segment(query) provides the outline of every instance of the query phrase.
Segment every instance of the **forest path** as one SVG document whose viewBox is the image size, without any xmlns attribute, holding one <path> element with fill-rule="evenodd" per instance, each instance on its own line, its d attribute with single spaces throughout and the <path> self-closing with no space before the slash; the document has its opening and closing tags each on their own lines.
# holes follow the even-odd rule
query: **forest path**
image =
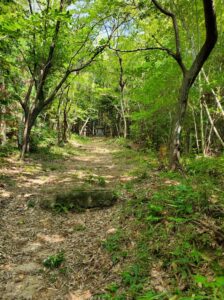
<svg viewBox="0 0 224 300">
<path fill-rule="evenodd" d="M 57 214 L 40 208 L 39 201 L 54 196 L 58 191 L 62 192 L 83 184 L 94 186 L 99 185 L 103 177 L 106 181 L 106 187 L 115 188 L 120 182 L 129 180 L 128 170 L 132 170 L 133 166 L 125 157 L 119 155 L 120 147 L 116 145 L 110 140 L 96 138 L 86 142 L 71 142 L 65 154 L 60 153 L 37 155 L 33 154 L 26 162 L 20 162 L 17 158 L 3 159 L 1 168 L 0 201 L 0 282 L 0 299 L 10 300 L 15 299 L 55 299 L 92 299 L 91 295 L 104 291 L 106 286 L 117 278 L 119 271 L 103 248 L 102 243 L 110 233 L 119 227 L 119 212 L 122 206 L 119 202 L 111 208 L 99 210 L 87 210 L 83 213 L 75 213 Z M 62 268 L 51 270 L 44 268 L 43 260 L 52 255 L 59 254 L 60 250 L 64 252 L 65 261 Z"/>
</svg>

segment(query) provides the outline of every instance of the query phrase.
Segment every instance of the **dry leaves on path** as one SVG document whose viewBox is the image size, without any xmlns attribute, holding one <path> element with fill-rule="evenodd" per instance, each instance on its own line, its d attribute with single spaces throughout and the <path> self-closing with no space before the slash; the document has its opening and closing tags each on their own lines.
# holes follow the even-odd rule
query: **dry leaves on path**
<svg viewBox="0 0 224 300">
<path fill-rule="evenodd" d="M 82 291 L 78 290 L 74 292 L 70 292 L 67 298 L 67 300 L 87 300 L 91 299 L 92 295 L 90 291 L 89 290 L 85 291 Z"/>
</svg>

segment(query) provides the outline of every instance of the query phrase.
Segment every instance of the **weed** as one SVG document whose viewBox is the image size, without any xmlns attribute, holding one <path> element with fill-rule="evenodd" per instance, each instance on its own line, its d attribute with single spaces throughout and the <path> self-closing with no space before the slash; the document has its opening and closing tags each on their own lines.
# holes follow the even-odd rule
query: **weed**
<svg viewBox="0 0 224 300">
<path fill-rule="evenodd" d="M 105 239 L 107 240 L 103 242 L 103 246 L 108 252 L 112 253 L 116 251 L 120 250 L 120 243 L 122 239 L 122 233 L 120 230 L 115 233 L 107 237 L 109 238 Z"/>
<path fill-rule="evenodd" d="M 104 177 L 102 176 L 89 175 L 85 180 L 87 183 L 92 184 L 96 184 L 102 187 L 105 187 L 106 185 L 106 181 Z"/>
<path fill-rule="evenodd" d="M 143 295 L 138 297 L 137 300 L 164 300 L 162 299 L 166 300 L 165 299 L 167 300 L 168 298 L 167 299 L 167 294 L 165 293 L 157 293 L 153 291 L 149 291 L 147 292 Z M 174 298 L 173 299 L 174 300 L 178 298 Z M 169 298 L 170 299 L 172 299 L 172 298 Z"/>
<path fill-rule="evenodd" d="M 125 265 L 121 274 L 121 284 L 117 290 L 109 290 L 105 299 L 115 299 L 120 290 L 125 290 L 126 299 L 151 300 L 157 299 L 162 300 L 174 299 L 183 300 L 208 300 L 212 299 L 223 300 L 224 288 L 222 253 L 223 248 L 217 238 L 217 232 L 213 232 L 209 226 L 210 222 L 223 232 L 223 223 L 224 195 L 222 188 L 224 170 L 221 157 L 217 167 L 217 162 L 213 163 L 213 159 L 206 163 L 204 168 L 202 161 L 197 163 L 191 162 L 188 169 L 188 178 L 182 178 L 179 174 L 171 172 L 161 172 L 158 176 L 158 183 L 161 179 L 160 185 L 150 187 L 150 192 L 146 188 L 145 183 L 147 168 L 143 167 L 144 163 L 139 164 L 138 169 L 130 173 L 138 178 L 119 186 L 118 192 L 128 198 L 124 205 L 123 216 L 125 222 L 132 222 L 127 224 L 131 230 L 130 234 L 135 243 L 134 249 L 129 249 L 127 255 L 131 263 L 129 267 Z M 155 292 L 150 287 L 149 275 L 152 267 L 157 263 L 161 265 L 161 273 L 169 277 L 170 291 L 162 293 Z M 112 257 L 124 248 L 124 240 L 114 236 L 107 244 L 107 248 L 110 252 Z M 195 282 L 194 273 L 199 272 L 205 273 L 208 269 L 208 274 L 214 274 L 214 280 L 209 282 L 206 275 Z M 200 219 L 208 223 L 208 229 L 196 225 Z M 117 157 L 122 155 L 126 157 L 124 153 L 118 153 Z M 124 150 L 128 156 L 130 151 Z"/>
<path fill-rule="evenodd" d="M 17 149 L 14 145 L 10 144 L 5 144 L 7 145 L 1 145 L 0 150 L 0 159 L 2 156 L 2 158 L 11 156 L 16 153 L 17 154 L 19 153 L 18 148 Z"/>
<path fill-rule="evenodd" d="M 116 283 L 111 283 L 107 288 L 108 291 L 112 293 L 116 293 L 119 288 L 118 284 Z"/>
<path fill-rule="evenodd" d="M 126 182 L 123 186 L 125 190 L 126 189 L 128 191 L 130 191 L 134 189 L 134 183 L 131 181 Z"/>
<path fill-rule="evenodd" d="M 106 179 L 105 181 L 104 177 L 100 176 L 96 179 L 98 180 L 98 185 L 102 187 L 106 186 Z"/>
<path fill-rule="evenodd" d="M 78 135 L 73 133 L 71 137 L 72 140 L 77 141 L 83 143 L 88 143 L 90 140 L 90 138 L 85 136 Z"/>
<path fill-rule="evenodd" d="M 63 275 L 67 275 L 69 271 L 68 267 L 64 267 L 59 269 L 59 273 Z"/>
<path fill-rule="evenodd" d="M 87 186 L 90 184 L 91 185 L 95 183 L 95 179 L 93 175 L 88 175 L 84 180 L 85 182 L 83 183 L 88 185 Z"/>
<path fill-rule="evenodd" d="M 4 174 L 0 174 L 0 182 L 2 182 L 7 185 L 11 187 L 15 186 L 15 182 L 14 179 L 13 179 L 9 176 Z"/>
<path fill-rule="evenodd" d="M 110 293 L 104 293 L 106 294 L 97 295 L 92 299 L 99 300 L 127 300 L 127 299 L 126 295 L 122 294 L 115 295 Z"/>
<path fill-rule="evenodd" d="M 43 264 L 45 267 L 50 269 L 59 268 L 64 261 L 65 261 L 64 252 L 58 252 L 60 253 L 47 257 L 43 262 Z"/>
<path fill-rule="evenodd" d="M 120 146 L 127 147 L 127 146 L 129 142 L 126 138 L 120 137 L 119 137 L 115 139 L 114 138 L 113 143 L 119 145 Z"/>
<path fill-rule="evenodd" d="M 62 204 L 58 203 L 57 202 L 54 206 L 54 208 L 55 212 L 60 213 L 69 213 L 67 212 L 73 208 L 73 205 L 68 205 L 70 206 Z"/>
<path fill-rule="evenodd" d="M 34 199 L 31 199 L 27 201 L 27 207 L 30 208 L 34 208 L 36 204 L 36 203 Z"/>
<path fill-rule="evenodd" d="M 76 224 L 73 228 L 73 230 L 77 232 L 78 231 L 85 231 L 86 230 L 86 226 L 85 226 L 81 224 Z"/>
<path fill-rule="evenodd" d="M 139 277 L 140 269 L 139 265 L 134 265 L 130 267 L 128 271 L 124 271 L 122 274 L 122 279 L 125 285 L 130 285 L 128 286 L 139 283 Z"/>
<path fill-rule="evenodd" d="M 217 300 L 223 300 L 224 290 L 224 276 L 215 277 L 213 280 L 208 280 L 208 278 L 204 276 L 200 275 L 195 275 L 194 278 L 199 287 L 199 292 L 201 295 L 205 293 L 208 294 L 212 295 L 212 299 Z M 203 287 L 203 291 L 202 289 Z"/>
<path fill-rule="evenodd" d="M 117 263 L 120 259 L 125 258 L 126 258 L 128 254 L 127 251 L 123 250 L 122 247 L 122 243 L 124 240 L 124 236 L 122 231 L 120 230 L 117 231 L 117 232 L 109 236 L 108 237 L 105 241 L 103 241 L 102 245 L 111 255 L 111 256 L 113 263 Z"/>
<path fill-rule="evenodd" d="M 57 275 L 55 274 L 50 274 L 49 279 L 50 283 L 54 284 L 57 280 Z"/>
</svg>

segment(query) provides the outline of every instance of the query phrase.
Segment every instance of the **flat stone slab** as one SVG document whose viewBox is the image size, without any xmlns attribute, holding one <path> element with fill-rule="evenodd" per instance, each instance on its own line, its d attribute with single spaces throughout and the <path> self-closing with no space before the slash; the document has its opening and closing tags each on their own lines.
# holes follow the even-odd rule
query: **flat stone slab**
<svg viewBox="0 0 224 300">
<path fill-rule="evenodd" d="M 64 194 L 60 194 L 56 196 L 56 204 L 58 203 L 73 204 L 76 206 L 83 208 L 105 207 L 107 207 L 111 206 L 115 203 L 116 199 L 116 198 L 113 192 L 106 190 L 75 190 Z"/>
<path fill-rule="evenodd" d="M 57 194 L 54 199 L 42 201 L 41 205 L 45 208 L 64 207 L 68 209 L 69 210 L 75 210 L 80 208 L 83 209 L 96 208 L 100 208 L 109 207 L 115 204 L 117 198 L 114 192 L 109 190 L 103 189 L 98 189 L 84 190 L 78 189 L 80 190 L 71 190 L 67 192 Z"/>
</svg>

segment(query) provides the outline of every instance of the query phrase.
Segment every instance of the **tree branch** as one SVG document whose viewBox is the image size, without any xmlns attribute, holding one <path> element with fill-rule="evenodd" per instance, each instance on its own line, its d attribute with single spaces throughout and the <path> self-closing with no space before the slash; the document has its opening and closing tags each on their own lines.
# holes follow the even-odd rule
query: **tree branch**
<svg viewBox="0 0 224 300">
<path fill-rule="evenodd" d="M 43 92 L 43 87 L 46 79 L 51 67 L 51 63 L 53 58 L 54 52 L 56 45 L 57 40 L 60 29 L 61 21 L 59 20 L 58 19 L 55 26 L 55 30 L 54 35 L 52 39 L 51 45 L 49 50 L 48 57 L 46 63 L 41 71 L 40 78 L 40 83 L 37 91 L 36 98 L 36 99 L 40 100 L 41 97 L 40 97 Z M 64 3 L 64 0 L 60 0 L 60 5 L 59 12 L 62 12 Z"/>
<path fill-rule="evenodd" d="M 33 15 L 33 8 L 32 7 L 31 0 L 28 0 L 29 7 L 31 15 L 32 13 Z"/>
<path fill-rule="evenodd" d="M 159 50 L 167 52 L 168 54 L 172 56 L 176 54 L 172 53 L 168 48 L 158 47 L 151 47 L 139 48 L 127 50 L 118 49 L 114 48 L 109 45 L 109 47 L 108 48 L 114 51 L 124 53 L 131 53 L 143 51 L 155 50 Z"/>
<path fill-rule="evenodd" d="M 43 104 L 40 105 L 43 107 L 45 107 L 51 103 L 56 95 L 71 73 L 78 72 L 84 69 L 90 65 L 95 59 L 96 57 L 104 51 L 106 47 L 108 47 L 110 41 L 114 33 L 118 28 L 120 26 L 125 22 L 125 20 L 116 26 L 114 26 L 109 37 L 108 36 L 108 41 L 103 45 L 99 47 L 95 50 L 95 52 L 90 59 L 78 67 L 69 69 L 69 67 L 67 70 L 64 75 L 48 98 L 45 100 Z"/>
<path fill-rule="evenodd" d="M 217 25 L 215 12 L 213 0 L 203 0 L 204 11 L 204 15 L 206 31 L 206 39 L 204 44 L 195 59 L 189 71 L 190 74 L 193 74 L 191 80 L 191 86 L 192 86 L 199 73 L 205 62 L 209 56 L 215 45 L 217 41 L 218 37 Z"/>
<path fill-rule="evenodd" d="M 84 40 L 81 43 L 81 45 L 74 54 L 71 58 L 69 63 L 69 67 L 70 69 L 73 60 L 82 50 L 86 44 L 89 39 L 90 35 L 95 27 L 101 23 L 101 22 L 105 20 L 109 17 L 112 15 L 108 16 L 107 16 L 99 20 L 99 21 L 92 25 Z"/>
<path fill-rule="evenodd" d="M 159 11 L 172 19 L 175 36 L 176 50 L 176 55 L 181 55 L 180 39 L 179 34 L 179 30 L 177 21 L 176 16 L 175 14 L 165 9 L 159 4 L 157 0 L 152 0 L 153 3 Z"/>
<path fill-rule="evenodd" d="M 176 16 L 174 13 L 167 10 L 160 5 L 157 0 L 152 0 L 153 3 L 159 11 L 172 19 L 173 26 L 175 37 L 176 51 L 175 55 L 170 49 L 169 51 L 174 55 L 171 55 L 177 62 L 181 69 L 184 75 L 186 72 L 186 68 L 184 64 L 182 59 L 180 43 L 179 30 L 178 23 L 176 17 Z"/>
</svg>

